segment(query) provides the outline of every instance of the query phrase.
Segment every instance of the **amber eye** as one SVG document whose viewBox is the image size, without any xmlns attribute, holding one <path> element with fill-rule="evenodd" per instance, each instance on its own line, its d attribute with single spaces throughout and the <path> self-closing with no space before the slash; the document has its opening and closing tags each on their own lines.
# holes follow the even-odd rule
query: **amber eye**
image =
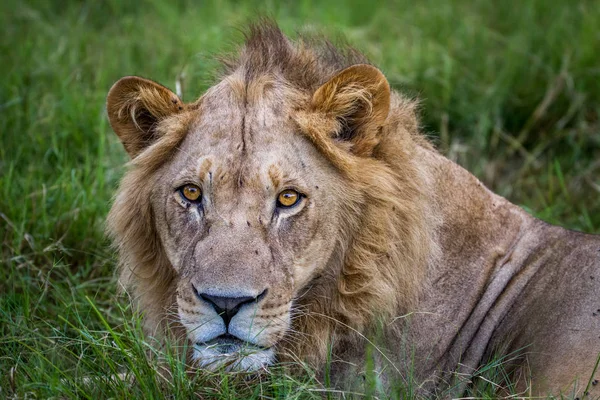
<svg viewBox="0 0 600 400">
<path fill-rule="evenodd" d="M 277 204 L 280 207 L 287 208 L 291 207 L 295 205 L 300 201 L 301 195 L 293 189 L 288 189 L 283 191 L 278 195 Z"/>
<path fill-rule="evenodd" d="M 201 196 L 201 190 L 198 186 L 190 184 L 183 186 L 180 190 L 181 195 L 186 199 L 192 202 L 194 202 L 198 200 Z"/>
</svg>

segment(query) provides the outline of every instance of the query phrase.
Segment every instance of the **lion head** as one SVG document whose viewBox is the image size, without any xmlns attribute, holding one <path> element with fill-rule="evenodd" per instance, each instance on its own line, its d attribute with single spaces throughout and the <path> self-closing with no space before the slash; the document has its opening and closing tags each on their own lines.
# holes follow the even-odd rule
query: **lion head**
<svg viewBox="0 0 600 400">
<path fill-rule="evenodd" d="M 413 157 L 417 129 L 413 103 L 392 93 L 384 75 L 354 51 L 339 51 L 329 44 L 288 40 L 273 23 L 254 25 L 239 55 L 225 59 L 222 79 L 194 103 L 185 103 L 168 89 L 152 81 L 136 77 L 124 77 L 111 88 L 106 105 L 111 124 L 132 159 L 121 184 L 108 219 L 108 228 L 120 256 L 121 279 L 145 316 L 147 331 L 160 335 L 166 330 L 180 332 L 192 345 L 191 360 L 200 367 L 257 370 L 289 356 L 314 363 L 322 362 L 335 337 L 350 337 L 369 328 L 378 315 L 394 314 L 416 301 L 432 246 L 431 210 L 427 198 L 428 184 Z"/>
</svg>

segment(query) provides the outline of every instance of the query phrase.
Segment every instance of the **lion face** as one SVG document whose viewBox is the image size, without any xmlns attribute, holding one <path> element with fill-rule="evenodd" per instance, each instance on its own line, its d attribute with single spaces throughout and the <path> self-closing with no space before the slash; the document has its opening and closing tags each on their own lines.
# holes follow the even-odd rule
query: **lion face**
<svg viewBox="0 0 600 400">
<path fill-rule="evenodd" d="M 197 366 L 208 369 L 257 370 L 274 362 L 277 355 L 307 337 L 307 319 L 330 313 L 336 306 L 339 314 L 360 308 L 366 319 L 372 303 L 385 308 L 395 305 L 395 292 L 385 290 L 389 278 L 374 290 L 364 291 L 376 269 L 364 263 L 374 261 L 381 269 L 393 260 L 384 244 L 373 240 L 373 235 L 385 235 L 396 226 L 410 226 L 391 223 L 392 219 L 418 219 L 419 213 L 398 214 L 401 208 L 386 204 L 395 198 L 385 191 L 397 190 L 391 168 L 371 158 L 390 105 L 389 85 L 377 68 L 359 64 L 331 74 L 324 84 L 318 78 L 305 89 L 270 71 L 248 73 L 249 69 L 237 69 L 193 104 L 184 104 L 174 93 L 154 82 L 135 77 L 124 78 L 115 84 L 108 95 L 107 108 L 112 127 L 133 159 L 131 170 L 125 175 L 109 217 L 109 229 L 119 250 L 122 282 L 133 290 L 153 332 L 165 321 L 181 326 L 193 348 L 191 358 Z M 327 338 L 317 336 L 315 353 L 325 354 Z M 364 212 L 362 205 L 368 201 L 383 211 Z M 311 304 L 301 303 L 311 292 Z M 343 298 L 349 299 L 347 305 L 335 304 Z M 384 183 L 377 186 L 371 185 L 374 178 Z M 355 250 L 344 254 L 352 242 Z M 365 232 L 362 238 L 352 232 Z"/>
<path fill-rule="evenodd" d="M 159 169 L 151 198 L 161 242 L 167 256 L 177 275 L 177 314 L 194 348 L 193 357 L 201 367 L 212 368 L 228 364 L 234 369 L 254 370 L 272 362 L 276 344 L 285 337 L 290 325 L 292 303 L 313 276 L 325 266 L 336 242 L 339 221 L 337 205 L 343 203 L 344 188 L 337 173 L 309 141 L 299 133 L 297 125 L 289 119 L 289 113 L 275 102 L 282 95 L 273 89 L 256 103 L 241 105 L 229 84 L 223 84 L 203 98 L 200 112 L 173 158 Z"/>
</svg>

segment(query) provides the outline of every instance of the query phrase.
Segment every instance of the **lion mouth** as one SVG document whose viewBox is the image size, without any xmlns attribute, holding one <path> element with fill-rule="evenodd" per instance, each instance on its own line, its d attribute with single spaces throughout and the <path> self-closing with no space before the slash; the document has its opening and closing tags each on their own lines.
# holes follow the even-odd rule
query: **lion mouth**
<svg viewBox="0 0 600 400">
<path fill-rule="evenodd" d="M 273 362 L 275 353 L 272 347 L 262 347 L 240 339 L 230 334 L 224 334 L 213 339 L 207 342 L 197 342 L 194 348 L 194 359 L 198 367 L 214 371 L 218 370 L 254 372 L 267 368 Z"/>
<path fill-rule="evenodd" d="M 247 341 L 242 340 L 228 333 L 226 333 L 215 338 L 207 342 L 201 342 L 196 344 L 199 346 L 203 346 L 208 349 L 210 349 L 224 356 L 240 354 L 246 351 L 258 351 L 267 350 L 267 348 L 256 345 Z"/>
</svg>

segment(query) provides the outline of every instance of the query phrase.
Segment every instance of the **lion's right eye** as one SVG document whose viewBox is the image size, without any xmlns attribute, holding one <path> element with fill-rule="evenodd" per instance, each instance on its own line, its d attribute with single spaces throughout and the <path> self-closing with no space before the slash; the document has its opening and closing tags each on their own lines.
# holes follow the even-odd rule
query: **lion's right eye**
<svg viewBox="0 0 600 400">
<path fill-rule="evenodd" d="M 191 202 L 197 202 L 201 197 L 201 193 L 202 195 L 201 189 L 197 186 L 192 184 L 188 184 L 180 188 L 179 191 L 182 197 Z"/>
</svg>

